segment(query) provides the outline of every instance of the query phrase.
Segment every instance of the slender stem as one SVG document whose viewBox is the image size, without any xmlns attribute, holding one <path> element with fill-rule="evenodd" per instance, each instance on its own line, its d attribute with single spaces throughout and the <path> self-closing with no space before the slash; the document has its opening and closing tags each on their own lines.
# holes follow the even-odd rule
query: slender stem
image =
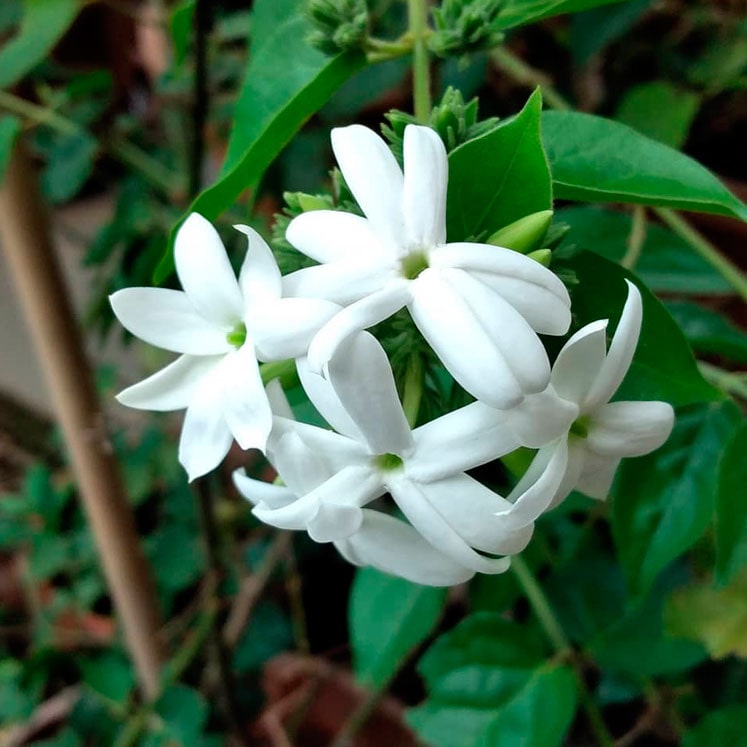
<svg viewBox="0 0 747 747">
<path fill-rule="evenodd" d="M 747 276 L 735 265 L 717 250 L 702 234 L 697 231 L 683 218 L 671 209 L 663 208 L 654 208 L 656 215 L 694 249 L 697 253 L 717 270 L 735 289 L 743 299 L 747 301 Z"/>
<path fill-rule="evenodd" d="M 142 174 L 153 185 L 168 194 L 174 193 L 174 184 L 179 181 L 165 166 L 129 141 L 114 137 L 108 141 L 100 141 L 100 145 L 118 160 Z M 35 104 L 8 92 L 0 90 L 0 108 L 4 109 L 32 121 L 38 125 L 45 125 L 63 135 L 89 134 L 85 128 L 51 109 Z"/>
<path fill-rule="evenodd" d="M 387 689 L 391 680 L 387 681 L 369 693 L 353 712 L 337 734 L 329 747 L 351 747 L 357 734 L 365 725 L 376 709 L 380 701 Z"/>
<path fill-rule="evenodd" d="M 284 389 L 286 389 L 298 383 L 295 359 L 289 359 L 287 360 L 260 364 L 260 373 L 263 384 L 267 385 L 271 381 L 276 378 L 280 379 Z"/>
<path fill-rule="evenodd" d="M 598 744 L 602 747 L 613 747 L 614 741 L 607 728 L 600 710 L 586 684 L 580 663 L 553 610 L 544 592 L 522 557 L 517 555 L 511 558 L 511 567 L 540 623 L 548 638 L 560 656 L 567 659 L 572 666 L 577 684 L 577 689 L 580 703 L 585 712 L 591 729 Z"/>
<path fill-rule="evenodd" d="M 637 205 L 633 208 L 631 230 L 627 240 L 627 251 L 620 263 L 624 267 L 629 270 L 634 269 L 640 257 L 645 242 L 647 230 L 646 215 L 646 210 L 644 206 Z"/>
<path fill-rule="evenodd" d="M 716 386 L 728 393 L 738 396 L 747 402 L 747 374 L 737 372 L 727 371 L 705 361 L 698 361 L 697 365 L 704 378 Z"/>
<path fill-rule="evenodd" d="M 427 20 L 428 4 L 427 0 L 408 0 L 409 31 L 413 41 L 413 85 L 414 115 L 419 122 L 427 124 L 430 118 L 432 103 L 430 87 L 430 68 L 427 45 L 428 27 Z"/>
<path fill-rule="evenodd" d="M 424 379 L 424 369 L 422 357 L 419 353 L 413 353 L 410 357 L 406 371 L 402 406 L 410 427 L 415 427 L 418 417 L 423 393 Z"/>
</svg>

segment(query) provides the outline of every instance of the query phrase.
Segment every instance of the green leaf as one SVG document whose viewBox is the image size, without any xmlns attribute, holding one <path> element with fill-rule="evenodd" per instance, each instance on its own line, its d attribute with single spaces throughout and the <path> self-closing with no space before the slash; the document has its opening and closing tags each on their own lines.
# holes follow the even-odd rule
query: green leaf
<svg viewBox="0 0 747 747">
<path fill-rule="evenodd" d="M 83 186 L 90 175 L 94 165 L 98 147 L 96 140 L 86 132 L 79 132 L 60 139 L 49 151 L 47 164 L 41 176 L 41 186 L 46 197 L 53 203 L 61 203 L 69 200 L 76 195 Z"/>
<path fill-rule="evenodd" d="M 203 571 L 204 565 L 203 553 L 197 537 L 193 531 L 181 524 L 169 524 L 159 533 L 150 538 L 148 545 L 149 551 L 149 557 L 154 569 L 158 583 L 165 589 L 171 591 L 178 591 L 188 586 L 199 578 Z"/>
<path fill-rule="evenodd" d="M 398 670 L 403 664 L 407 655 L 431 633 L 440 618 L 446 598 L 447 589 L 418 585 L 397 577 L 390 576 L 369 568 L 357 570 L 351 594 L 349 614 L 350 630 L 356 676 L 362 683 L 375 687 L 383 686 Z"/>
<path fill-rule="evenodd" d="M 504 8 L 499 15 L 497 25 L 498 29 L 507 29 L 535 22 L 541 19 L 563 14 L 574 13 L 613 3 L 621 2 L 621 0 L 508 0 Z"/>
<path fill-rule="evenodd" d="M 643 299 L 643 324 L 638 344 L 630 369 L 615 397 L 618 400 L 664 400 L 675 406 L 722 399 L 723 395 L 703 379 L 695 364 L 693 356 L 681 331 L 652 293 L 621 267 L 590 252 L 581 252 L 570 263 L 580 282 L 572 293 L 572 308 L 579 325 L 608 317 L 615 325 L 624 305 L 627 294 L 625 277 L 637 283 Z"/>
<path fill-rule="evenodd" d="M 718 467 L 718 479 L 716 495 L 716 579 L 723 584 L 727 583 L 739 569 L 747 566 L 747 496 L 744 491 L 747 484 L 747 423 L 744 423 L 732 433 L 722 454 Z"/>
<path fill-rule="evenodd" d="M 747 363 L 747 334 L 733 325 L 718 313 L 689 302 L 666 302 L 665 306 L 684 333 L 693 350 L 700 354 L 723 356 L 739 363 Z"/>
<path fill-rule="evenodd" d="M 18 118 L 8 115 L 2 115 L 0 118 L 0 187 L 2 184 L 4 177 L 16 139 L 21 130 L 21 122 Z"/>
<path fill-rule="evenodd" d="M 121 653 L 114 650 L 104 652 L 92 659 L 81 659 L 80 664 L 83 680 L 88 687 L 113 702 L 123 703 L 135 684 L 134 672 L 130 663 Z"/>
<path fill-rule="evenodd" d="M 544 112 L 542 116 L 542 136 L 552 171 L 554 191 L 557 198 L 581 201 L 620 202 L 652 205 L 731 216 L 747 220 L 747 207 L 722 184 L 711 172 L 689 157 L 649 138 L 622 124 L 593 115 L 575 112 Z"/>
<path fill-rule="evenodd" d="M 166 690 L 157 701 L 155 709 L 157 714 L 163 719 L 169 736 L 176 738 L 183 747 L 191 747 L 199 742 L 199 738 L 206 723 L 208 714 L 208 704 L 202 695 L 196 691 L 183 685 L 173 685 Z"/>
<path fill-rule="evenodd" d="M 573 672 L 567 667 L 540 668 L 519 692 L 498 712 L 478 743 L 478 747 L 515 747 L 519 744 L 523 747 L 555 747 L 564 743 L 565 736 L 572 722 L 576 709 L 576 687 Z"/>
<path fill-rule="evenodd" d="M 742 742 L 747 731 L 747 705 L 732 705 L 709 713 L 701 719 L 696 726 L 685 734 L 682 743 L 682 747 L 723 747 L 727 745 L 738 745 Z"/>
<path fill-rule="evenodd" d="M 293 631 L 287 615 L 274 603 L 270 601 L 260 601 L 253 613 L 249 624 L 245 629 L 233 652 L 232 659 L 232 665 L 236 672 L 242 673 L 260 670 L 264 663 L 276 655 L 293 648 Z"/>
<path fill-rule="evenodd" d="M 434 643 L 420 662 L 419 669 L 427 685 L 429 696 L 425 703 L 409 711 L 408 720 L 425 742 L 434 747 L 461 747 L 480 744 L 494 722 L 500 718 L 503 709 L 527 687 L 545 662 L 547 651 L 543 638 L 535 628 L 510 621 L 498 614 L 478 613 L 469 617 Z"/>
<path fill-rule="evenodd" d="M 552 208 L 551 180 L 546 158 L 541 144 L 539 127 L 542 102 L 539 89 L 533 93 L 520 113 L 502 122 L 489 132 L 458 147 L 449 156 L 449 178 L 447 208 L 447 233 L 451 242 L 479 236 L 486 237 L 503 227 L 527 215 Z"/>
<path fill-rule="evenodd" d="M 192 32 L 192 26 L 196 2 L 196 0 L 181 0 L 172 8 L 169 23 L 171 38 L 174 50 L 174 56 L 176 64 L 183 64 L 188 50 Z"/>
<path fill-rule="evenodd" d="M 730 401 L 679 410 L 674 430 L 667 443 L 659 450 L 649 455 L 625 462 L 620 470 L 613 505 L 612 526 L 615 542 L 631 589 L 639 593 L 647 591 L 660 571 L 699 539 L 712 520 L 715 506 L 718 461 L 728 439 L 741 419 L 738 408 Z"/>
<path fill-rule="evenodd" d="M 667 81 L 662 80 L 641 84 L 628 90 L 619 104 L 616 119 L 645 135 L 674 148 L 680 148 L 686 140 L 691 125 L 699 109 L 700 99 L 697 94 L 676 87 Z"/>
<path fill-rule="evenodd" d="M 708 649 L 712 657 L 718 659 L 734 654 L 747 659 L 747 569 L 743 568 L 727 587 L 715 590 L 709 581 L 682 589 L 674 594 L 670 600 L 666 612 L 666 625 L 670 633 L 702 642 Z"/>
<path fill-rule="evenodd" d="M 693 251 L 689 245 L 665 227 L 649 222 L 646 227 L 646 237 L 634 272 L 654 291 L 664 293 L 717 294 L 727 294 L 732 292 L 732 287 L 712 266 Z M 626 243 L 631 232 L 632 219 L 630 214 L 596 207 L 576 206 L 556 211 L 556 219 L 571 226 L 566 242 L 592 251 L 608 259 L 619 263 L 627 253 Z"/>
<path fill-rule="evenodd" d="M 187 212 L 197 212 L 212 220 L 230 206 L 244 190 L 256 186 L 267 168 L 308 118 L 317 111 L 348 78 L 365 64 L 364 55 L 357 53 L 346 53 L 330 59 L 306 42 L 310 28 L 301 0 L 255 0 L 252 18 L 252 45 L 243 85 L 236 106 L 227 155 L 218 180 L 195 199 Z M 155 273 L 156 282 L 163 281 L 173 269 L 173 241 L 178 225 L 171 234 L 169 247 Z"/>
<path fill-rule="evenodd" d="M 15 37 L 5 44 L 0 52 L 0 89 L 8 88 L 17 82 L 38 64 L 48 57 L 53 48 L 74 20 L 82 6 L 81 0 L 24 0 L 24 13 L 19 31 Z"/>
</svg>

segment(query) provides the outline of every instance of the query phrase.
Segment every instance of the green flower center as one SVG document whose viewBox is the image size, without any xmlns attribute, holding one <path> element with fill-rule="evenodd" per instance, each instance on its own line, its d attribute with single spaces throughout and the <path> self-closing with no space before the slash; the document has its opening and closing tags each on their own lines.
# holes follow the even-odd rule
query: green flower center
<svg viewBox="0 0 747 747">
<path fill-rule="evenodd" d="M 386 472 L 391 472 L 402 468 L 403 464 L 402 458 L 395 454 L 391 453 L 384 453 L 386 454 L 377 455 L 373 461 L 375 466 L 380 470 Z"/>
<path fill-rule="evenodd" d="M 246 341 L 247 333 L 246 325 L 242 322 L 239 322 L 231 331 L 227 333 L 226 338 L 229 344 L 238 349 L 242 347 Z"/>
<path fill-rule="evenodd" d="M 588 438 L 589 422 L 588 417 L 583 416 L 574 421 L 569 430 L 570 434 L 580 438 Z"/>
<path fill-rule="evenodd" d="M 402 274 L 404 277 L 411 280 L 417 278 L 423 271 L 429 267 L 428 259 L 425 253 L 421 251 L 417 251 L 410 254 L 403 259 L 401 264 Z"/>
</svg>

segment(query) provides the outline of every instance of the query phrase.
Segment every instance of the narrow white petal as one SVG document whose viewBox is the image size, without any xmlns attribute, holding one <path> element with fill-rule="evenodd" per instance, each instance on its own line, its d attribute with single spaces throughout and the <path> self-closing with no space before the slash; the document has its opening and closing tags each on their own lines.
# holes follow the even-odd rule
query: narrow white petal
<svg viewBox="0 0 747 747">
<path fill-rule="evenodd" d="M 600 455 L 619 457 L 631 457 L 644 455 L 659 448 L 668 438 L 672 430 L 674 422 L 674 410 L 668 403 L 657 401 L 645 401 L 643 402 L 616 402 L 605 405 L 594 413 L 588 425 L 587 448 Z"/>
<path fill-rule="evenodd" d="M 608 402 L 620 385 L 632 361 L 639 337 L 642 320 L 642 301 L 640 292 L 635 285 L 626 280 L 628 288 L 628 296 L 606 358 L 601 367 L 589 393 L 582 407 L 583 411 L 591 412 L 596 408 Z"/>
<path fill-rule="evenodd" d="M 294 495 L 302 496 L 314 490 L 333 476 L 337 471 L 327 463 L 323 456 L 314 452 L 295 430 L 289 430 L 277 436 L 277 429 L 273 433 L 271 440 L 272 447 L 268 449 L 270 460 L 281 478 Z"/>
<path fill-rule="evenodd" d="M 484 573 L 501 573 L 506 571 L 510 565 L 510 558 L 488 558 L 476 552 L 454 529 L 431 503 L 424 491 L 428 486 L 416 483 L 406 478 L 392 479 L 388 485 L 392 496 L 411 524 L 428 542 L 465 567 Z"/>
<path fill-rule="evenodd" d="M 385 288 L 364 298 L 341 310 L 324 326 L 314 338 L 309 348 L 308 359 L 311 369 L 320 373 L 324 366 L 332 359 L 340 345 L 354 333 L 368 328 L 386 319 L 406 305 L 410 298 L 410 283 L 403 280 L 399 282 L 392 282 Z"/>
<path fill-rule="evenodd" d="M 607 320 L 599 320 L 586 325 L 577 331 L 565 344 L 558 355 L 552 368 L 551 379 L 553 387 L 562 398 L 582 406 L 601 368 L 606 356 L 606 336 Z"/>
<path fill-rule="evenodd" d="M 412 433 L 400 403 L 392 370 L 385 352 L 376 338 L 366 332 L 360 332 L 348 338 L 328 363 L 327 376 L 342 405 L 361 433 L 372 454 L 391 453 L 401 455 L 408 454 L 413 445 Z"/>
<path fill-rule="evenodd" d="M 256 448 L 264 451 L 272 423 L 272 410 L 261 377 L 258 364 L 251 344 L 248 340 L 240 349 L 229 354 L 221 364 L 221 382 L 223 389 L 223 408 L 226 421 L 234 437 L 242 449 Z"/>
<path fill-rule="evenodd" d="M 457 242 L 440 247 L 429 255 L 431 266 L 458 268 L 476 274 L 514 305 L 538 332 L 549 334 L 565 334 L 570 324 L 570 297 L 562 281 L 551 271 L 532 259 L 509 249 L 484 244 Z"/>
<path fill-rule="evenodd" d="M 123 326 L 138 338 L 158 347 L 176 352 L 197 355 L 209 355 L 227 352 L 230 348 L 226 335 L 230 329 L 219 326 L 199 314 L 184 292 L 158 288 L 128 288 L 116 292 L 109 297 L 113 311 Z"/>
<path fill-rule="evenodd" d="M 497 410 L 479 402 L 475 402 L 438 418 L 417 428 L 413 432 L 416 448 L 414 453 L 406 462 L 407 475 L 416 481 L 431 482 L 470 469 L 498 458 L 518 448 L 522 443 L 509 425 L 506 411 Z"/>
<path fill-rule="evenodd" d="M 443 516 L 448 523 L 471 547 L 484 552 L 501 555 L 510 555 L 523 551 L 531 538 L 534 529 L 531 521 L 517 522 L 506 520 L 508 512 L 514 507 L 505 499 L 492 491 L 468 475 L 460 474 L 422 486 L 423 491 L 431 505 Z"/>
<path fill-rule="evenodd" d="M 281 508 L 297 498 L 289 488 L 249 477 L 243 468 L 235 470 L 232 474 L 233 483 L 240 494 L 254 505 L 263 504 L 271 508 Z"/>
<path fill-rule="evenodd" d="M 231 327 L 244 317 L 243 301 L 239 286 L 219 235 L 211 223 L 197 213 L 192 213 L 180 227 L 175 237 L 174 254 L 177 275 L 188 298 L 202 316 L 218 325 Z"/>
<path fill-rule="evenodd" d="M 194 393 L 186 412 L 180 439 L 178 457 L 180 462 L 186 470 L 190 481 L 211 471 L 223 460 L 230 448 L 233 438 L 223 413 L 223 401 L 224 395 L 219 365 L 211 374 L 203 378 L 199 386 Z"/>
<path fill-rule="evenodd" d="M 575 488 L 590 497 L 599 500 L 606 500 L 612 485 L 616 471 L 619 466 L 621 459 L 607 456 L 601 456 L 587 450 L 584 459 L 583 468 L 576 482 Z"/>
<path fill-rule="evenodd" d="M 245 316 L 251 318 L 252 310 L 281 297 L 281 276 L 275 259 L 270 248 L 260 234 L 250 227 L 245 225 L 237 225 L 233 227 L 247 236 L 248 242 L 246 254 L 239 275 L 239 285 L 244 301 Z"/>
<path fill-rule="evenodd" d="M 294 419 L 293 411 L 289 403 L 279 379 L 276 378 L 269 381 L 265 389 L 271 408 L 273 415 L 279 416 L 285 418 Z"/>
<path fill-rule="evenodd" d="M 430 128 L 410 124 L 405 128 L 403 149 L 404 161 L 404 210 L 408 244 L 413 247 L 430 247 L 444 244 L 446 239 L 446 196 L 448 177 L 448 164 L 446 150 L 438 134 Z"/>
<path fill-rule="evenodd" d="M 121 404 L 138 409 L 161 411 L 169 411 L 183 409 L 188 406 L 201 382 L 208 375 L 220 364 L 224 356 L 192 356 L 184 355 L 144 380 L 129 387 L 118 394 L 116 398 Z"/>
<path fill-rule="evenodd" d="M 585 446 L 583 439 L 572 437 L 567 439 L 568 453 L 567 462 L 564 476 L 559 487 L 557 488 L 550 504 L 547 509 L 548 511 L 554 508 L 564 501 L 568 496 L 577 486 L 589 453 Z"/>
<path fill-rule="evenodd" d="M 291 221 L 286 232 L 287 241 L 304 254 L 321 263 L 325 263 L 350 259 L 354 260 L 364 258 L 376 261 L 383 257 L 394 258 L 392 247 L 381 244 L 367 219 L 351 213 L 328 210 L 316 210 L 300 214 Z"/>
<path fill-rule="evenodd" d="M 361 209 L 370 221 L 375 232 L 382 237 L 384 243 L 400 247 L 404 234 L 403 196 L 404 182 L 403 175 L 395 158 L 384 141 L 372 130 L 360 125 L 352 125 L 347 127 L 333 129 L 331 134 L 332 146 L 338 164 L 347 184 Z"/>
<path fill-rule="evenodd" d="M 455 289 L 438 271 L 427 269 L 412 284 L 412 300 L 408 307 L 416 325 L 455 380 L 480 401 L 501 409 L 513 407 L 519 403 L 525 394 L 511 367 L 485 327 L 486 319 L 478 316 L 459 290 Z"/>
<path fill-rule="evenodd" d="M 344 305 L 352 303 L 383 288 L 393 279 L 397 277 L 398 263 L 394 260 L 383 262 L 363 258 L 340 261 L 301 269 L 283 277 L 283 296 L 288 297 L 320 298 Z"/>
<path fill-rule="evenodd" d="M 371 566 L 385 573 L 402 577 L 415 583 L 432 586 L 449 586 L 465 582 L 474 575 L 474 570 L 460 565 L 428 543 L 418 532 L 405 522 L 377 511 L 362 509 L 363 521 L 358 531 L 345 539 L 335 543 L 338 550 L 349 562 L 362 566 Z"/>
<path fill-rule="evenodd" d="M 551 384 L 547 389 L 540 393 L 528 395 L 517 407 L 507 412 L 506 422 L 519 438 L 521 445 L 533 448 L 540 448 L 550 443 L 562 435 L 566 434 L 579 413 L 579 409 L 577 405 L 558 396 Z"/>
<path fill-rule="evenodd" d="M 313 336 L 342 308 L 338 305 L 321 299 L 283 298 L 268 303 L 260 309 L 256 309 L 256 316 L 247 320 L 258 356 L 263 361 L 280 361 L 305 355 Z"/>
</svg>

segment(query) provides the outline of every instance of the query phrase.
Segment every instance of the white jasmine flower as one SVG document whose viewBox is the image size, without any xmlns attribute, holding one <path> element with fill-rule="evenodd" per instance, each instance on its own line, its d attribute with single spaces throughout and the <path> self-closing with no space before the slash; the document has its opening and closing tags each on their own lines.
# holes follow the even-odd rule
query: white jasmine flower
<svg viewBox="0 0 747 747">
<path fill-rule="evenodd" d="M 238 474 L 235 479 L 240 491 L 255 503 L 254 513 L 264 522 L 286 529 L 306 529 L 316 542 L 332 541 L 351 562 L 368 564 L 424 584 L 452 584 L 470 577 L 474 572 L 497 573 L 507 570 L 509 560 L 484 555 L 511 555 L 524 549 L 534 530 L 531 522 L 509 522 L 496 515 L 512 511 L 513 505 L 464 472 L 518 448 L 521 440 L 487 407 L 475 403 L 411 430 L 402 411 L 390 365 L 380 344 L 366 332 L 351 336 L 328 365 L 328 380 L 311 372 L 301 359 L 297 365 L 309 398 L 337 433 L 293 421 L 281 403 L 278 407 L 266 452 L 287 487 L 269 486 Z M 539 500 L 536 493 L 554 493 L 565 470 L 565 452 L 560 448 L 550 466 L 516 503 L 516 507 Z M 363 507 L 389 492 L 410 525 Z"/>
<path fill-rule="evenodd" d="M 567 432 L 539 450 L 528 470 L 517 485 L 509 500 L 524 493 L 536 480 L 540 479 L 559 450 L 567 450 L 565 474 L 557 489 L 532 505 L 525 501 L 526 512 L 516 511 L 514 519 L 534 520 L 545 510 L 561 502 L 575 488 L 594 498 L 605 499 L 622 458 L 644 455 L 660 447 L 668 438 L 674 423 L 674 410 L 668 403 L 657 401 L 635 402 L 609 402 L 629 369 L 638 341 L 642 319 L 642 304 L 640 291 L 628 281 L 628 296 L 608 352 L 606 348 L 606 319 L 587 324 L 572 336 L 560 351 L 552 369 L 551 386 L 558 395 L 576 407 L 577 413 Z"/>
<path fill-rule="evenodd" d="M 570 323 L 570 300 L 564 285 L 554 274 L 535 261 L 508 249 L 479 243 L 446 243 L 446 201 L 448 160 L 440 137 L 428 127 L 408 125 L 404 134 L 404 174 L 384 141 L 367 127 L 354 125 L 332 130 L 332 146 L 342 174 L 366 217 L 326 210 L 307 212 L 291 221 L 286 235 L 291 244 L 322 264 L 300 270 L 284 278 L 284 287 L 288 295 L 326 298 L 346 306 L 316 335 L 309 350 L 309 363 L 319 373 L 348 335 L 376 324 L 406 306 L 418 328 L 455 379 L 476 398 L 502 410 L 517 405 L 526 394 L 540 392 L 548 385 L 550 369 L 546 353 L 535 332 L 554 335 L 565 334 Z"/>
<path fill-rule="evenodd" d="M 272 423 L 272 412 L 261 380 L 258 361 L 282 360 L 304 354 L 312 336 L 340 307 L 318 299 L 281 298 L 281 277 L 272 253 L 260 235 L 247 226 L 235 226 L 248 237 L 249 247 L 237 281 L 217 231 L 202 215 L 191 214 L 179 230 L 174 247 L 176 271 L 184 291 L 155 288 L 129 288 L 114 293 L 109 299 L 116 315 L 125 328 L 148 343 L 182 354 L 177 360 L 145 380 L 124 390 L 118 396 L 119 402 L 135 408 L 165 411 L 187 408 L 179 446 L 179 458 L 191 480 L 215 468 L 226 455 L 234 438 L 242 448 L 264 448 Z"/>
</svg>

